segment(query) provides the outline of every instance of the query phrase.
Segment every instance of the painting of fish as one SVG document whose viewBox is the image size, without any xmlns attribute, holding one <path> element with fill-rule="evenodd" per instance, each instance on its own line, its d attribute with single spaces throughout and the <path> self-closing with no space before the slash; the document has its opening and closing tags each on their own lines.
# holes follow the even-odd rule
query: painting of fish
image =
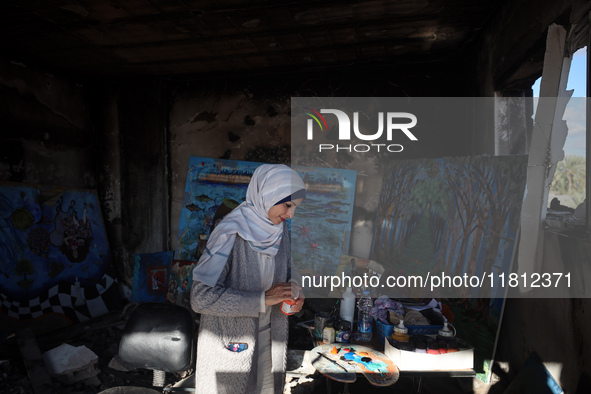
<svg viewBox="0 0 591 394">
<path fill-rule="evenodd" d="M 296 211 L 294 218 L 286 222 L 292 234 L 292 252 L 293 262 L 302 270 L 334 273 L 342 254 L 348 252 L 357 172 L 353 170 L 347 170 L 317 167 L 294 166 L 293 168 L 302 178 L 308 187 L 305 201 Z M 245 200 L 248 183 L 255 169 L 264 163 L 195 157 L 190 157 L 179 225 L 178 240 L 174 256 L 175 260 L 197 261 L 216 222 L 225 214 Z"/>
<path fill-rule="evenodd" d="M 178 233 L 177 245 L 174 254 L 174 260 L 198 261 L 210 233 L 215 225 L 215 222 L 245 199 L 248 183 L 255 169 L 262 163 L 241 161 L 226 160 L 198 157 L 191 157 L 189 163 Z"/>
<path fill-rule="evenodd" d="M 330 223 L 336 224 L 340 224 L 347 223 L 346 221 L 335 219 L 329 218 L 327 218 L 324 220 Z"/>
<path fill-rule="evenodd" d="M 329 205 L 338 206 L 346 206 L 350 205 L 346 202 L 340 201 L 332 201 L 328 202 Z"/>
<path fill-rule="evenodd" d="M 338 209 L 329 209 L 327 210 L 326 211 L 326 212 L 332 214 L 336 214 L 347 213 L 347 211 L 345 211 Z"/>
<path fill-rule="evenodd" d="M 198 195 L 200 196 L 195 197 L 195 200 L 200 201 L 198 202 L 206 203 L 214 200 L 210 198 L 210 197 L 204 194 Z"/>
</svg>

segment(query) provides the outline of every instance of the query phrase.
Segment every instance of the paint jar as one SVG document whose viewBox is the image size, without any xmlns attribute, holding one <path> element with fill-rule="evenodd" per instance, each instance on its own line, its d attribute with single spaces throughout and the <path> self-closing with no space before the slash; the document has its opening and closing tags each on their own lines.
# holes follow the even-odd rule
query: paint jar
<svg viewBox="0 0 591 394">
<path fill-rule="evenodd" d="M 333 326 L 333 322 L 331 321 L 327 321 L 326 325 L 323 331 L 323 343 L 326 344 L 330 344 L 335 342 L 335 330 Z"/>
<path fill-rule="evenodd" d="M 296 304 L 297 300 L 293 300 L 289 299 L 282 302 L 281 311 L 286 315 L 292 315 L 296 312 L 293 310 L 293 306 Z"/>
<path fill-rule="evenodd" d="M 456 333 L 455 327 L 447 322 L 444 322 L 444 327 L 438 331 L 438 335 L 437 337 L 438 341 L 440 339 L 451 338 L 455 337 Z M 448 328 L 450 325 L 453 329 L 453 331 Z"/>
<path fill-rule="evenodd" d="M 402 319 L 398 325 L 398 326 L 394 327 L 394 330 L 391 336 L 393 340 L 400 342 L 408 342 L 410 337 L 408 333 L 408 328 L 404 326 L 403 321 Z"/>
<path fill-rule="evenodd" d="M 335 341 L 339 343 L 349 343 L 350 341 L 351 329 L 351 324 L 349 321 L 345 320 L 340 320 L 337 324 L 335 328 Z"/>
</svg>

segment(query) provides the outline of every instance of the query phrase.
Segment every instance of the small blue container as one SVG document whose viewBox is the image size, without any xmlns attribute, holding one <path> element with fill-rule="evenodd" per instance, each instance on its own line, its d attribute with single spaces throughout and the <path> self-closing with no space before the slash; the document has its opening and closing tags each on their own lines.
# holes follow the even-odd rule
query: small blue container
<svg viewBox="0 0 591 394">
<path fill-rule="evenodd" d="M 383 346 L 385 346 L 385 337 L 390 337 L 392 334 L 394 330 L 395 325 L 388 325 L 383 323 L 378 320 L 376 320 L 377 330 L 377 334 L 378 338 Z"/>
</svg>

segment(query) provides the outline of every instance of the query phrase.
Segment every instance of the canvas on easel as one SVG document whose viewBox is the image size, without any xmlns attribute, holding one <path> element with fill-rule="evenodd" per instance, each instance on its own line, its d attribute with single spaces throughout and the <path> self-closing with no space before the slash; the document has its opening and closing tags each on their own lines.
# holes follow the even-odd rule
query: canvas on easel
<svg viewBox="0 0 591 394">
<path fill-rule="evenodd" d="M 465 275 L 488 279 L 482 287 L 457 287 L 443 290 L 439 288 L 427 291 L 418 287 L 411 290 L 387 288 L 398 297 L 427 297 L 444 298 L 453 311 L 458 335 L 475 347 L 475 366 L 479 378 L 488 383 L 506 291 L 496 282 L 500 273 L 510 274 L 513 259 L 526 180 L 526 159 L 523 155 L 502 157 L 469 157 L 404 160 L 393 162 L 385 171 L 373 239 L 371 258 L 384 266 L 386 276 L 403 276 L 414 275 L 422 277 L 446 275 L 460 277 Z"/>
<path fill-rule="evenodd" d="M 192 272 L 198 262 L 183 260 L 173 260 L 172 266 L 170 272 L 170 277 L 166 302 L 172 303 L 189 308 L 190 308 L 190 290 L 193 283 Z"/>
</svg>

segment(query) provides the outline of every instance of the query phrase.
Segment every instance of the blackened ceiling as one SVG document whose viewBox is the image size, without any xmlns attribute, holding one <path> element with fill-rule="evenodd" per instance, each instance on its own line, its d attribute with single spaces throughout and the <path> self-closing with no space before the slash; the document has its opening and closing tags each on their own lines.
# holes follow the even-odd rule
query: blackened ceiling
<svg viewBox="0 0 591 394">
<path fill-rule="evenodd" d="M 407 0 L 381 1 L 229 0 L 207 1 L 183 0 L 5 0 L 0 3 L 0 47 L 5 57 L 15 62 L 32 63 L 52 70 L 84 76 L 116 77 L 139 76 L 172 77 L 177 76 L 229 75 L 296 70 L 317 70 L 351 66 L 432 63 L 445 62 L 466 54 L 474 48 L 483 28 L 491 17 L 500 11 L 503 0 Z"/>
</svg>

